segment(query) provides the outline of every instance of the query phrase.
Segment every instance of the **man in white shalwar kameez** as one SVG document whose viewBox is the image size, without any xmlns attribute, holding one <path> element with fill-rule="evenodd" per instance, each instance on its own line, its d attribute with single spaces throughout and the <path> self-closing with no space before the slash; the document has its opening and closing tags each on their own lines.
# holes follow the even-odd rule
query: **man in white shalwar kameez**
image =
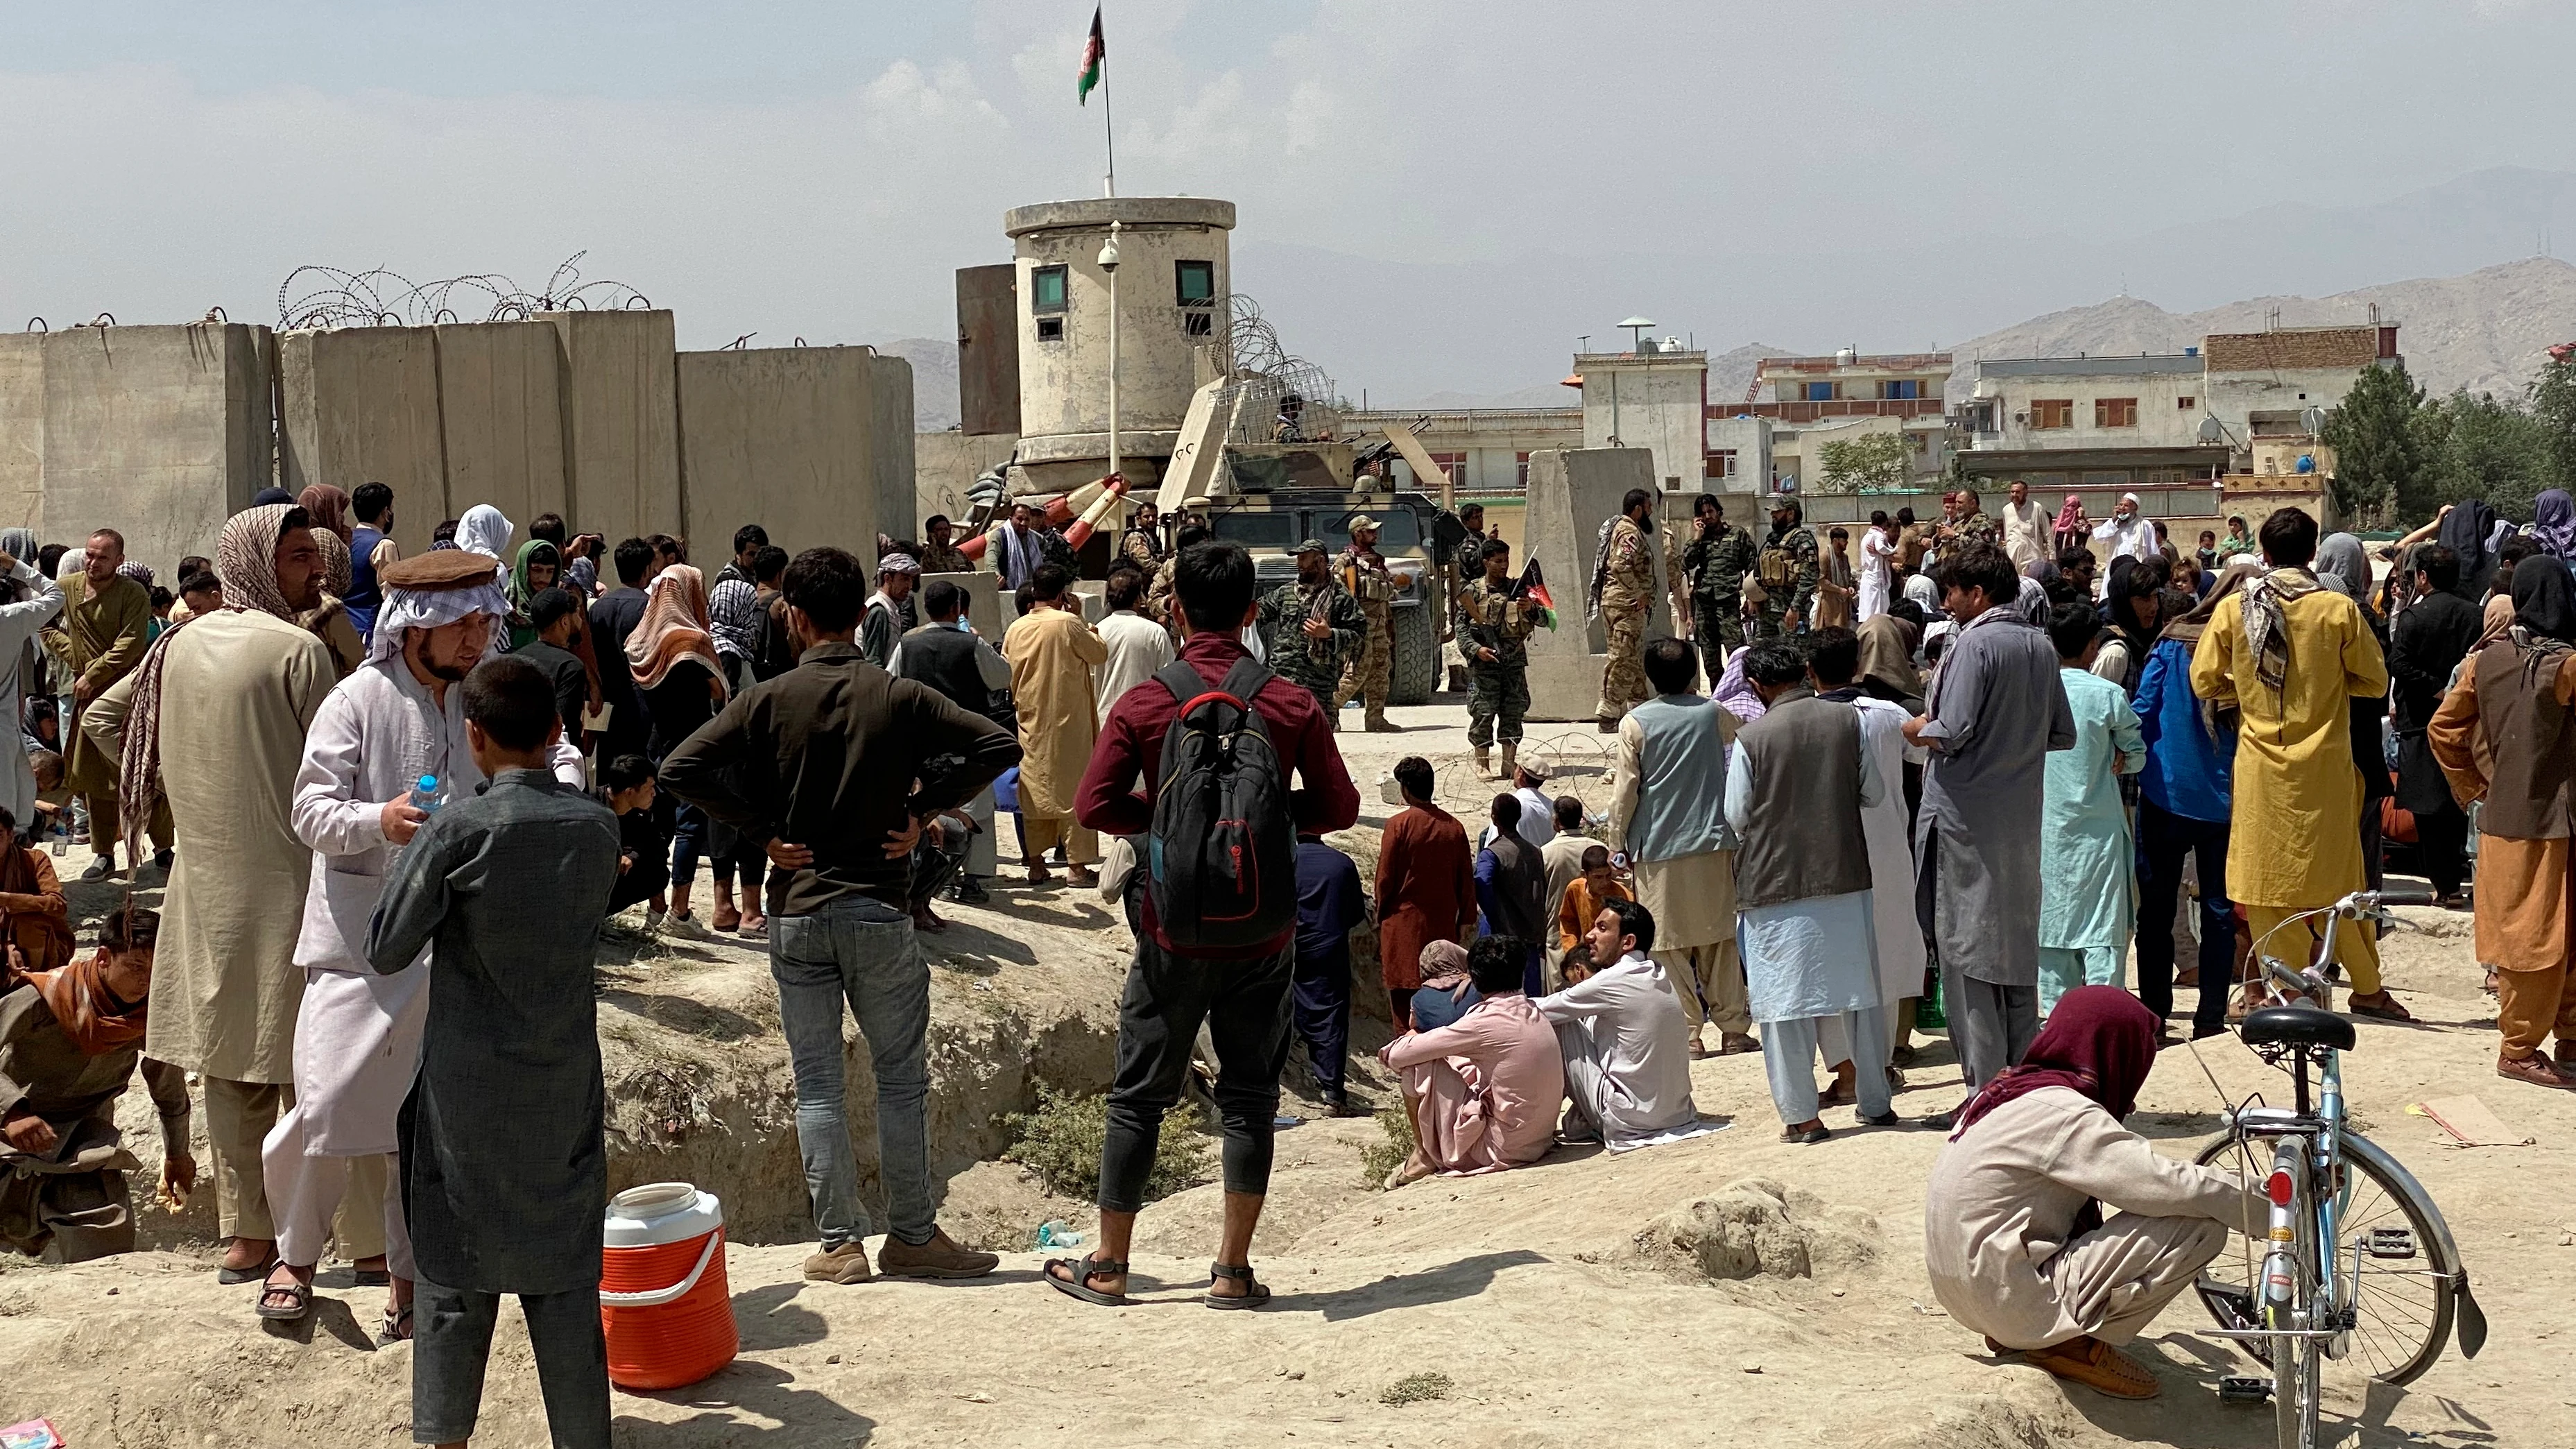
<svg viewBox="0 0 2576 1449">
<path fill-rule="evenodd" d="M 27 529 L 0 530 L 0 598 L 16 597 L 0 606 L 0 707 L 7 708 L 7 720 L 23 720 L 25 691 L 42 678 L 41 650 L 36 651 L 35 678 L 23 677 L 31 640 L 61 613 L 65 599 L 59 583 L 43 575 L 33 562 L 34 534 Z M 37 827 L 37 781 L 24 749 L 7 751 L 8 763 L 0 768 L 0 802 L 23 830 Z M 14 552 L 15 547 L 28 549 L 28 557 Z"/>
<path fill-rule="evenodd" d="M 1929 958 L 1912 903 L 1915 874 L 1909 814 L 1900 784 L 1906 763 L 1922 764 L 1928 752 L 1904 742 L 1903 725 L 1911 716 L 1904 706 L 1868 694 L 1858 685 L 1860 652 L 1858 638 L 1820 630 L 1811 642 L 1808 664 L 1810 680 L 1820 699 L 1849 704 L 1858 711 L 1862 737 L 1883 786 L 1879 798 L 1861 810 L 1871 874 L 1877 974 L 1890 1049 L 1913 1018 L 1900 1010 L 1908 1000 L 1921 997 Z M 1851 1045 L 1837 1017 L 1819 1022 L 1819 1042 L 1825 1061 L 1839 1072 L 1853 1071 Z M 1836 1098 L 1848 1096 L 1838 1087 Z"/>
<path fill-rule="evenodd" d="M 1637 902 L 1621 900 L 1606 903 L 1588 940 L 1594 968 L 1586 978 L 1536 1001 L 1539 1012 L 1556 1028 L 1572 1110 L 1565 1132 L 1570 1141 L 1597 1138 L 1613 1153 L 1673 1141 L 1715 1128 L 1702 1125 L 1691 1094 L 1687 1024 L 1665 969 L 1650 957 L 1656 931 L 1651 913 Z"/>
<path fill-rule="evenodd" d="M 1752 647 L 1745 674 L 1766 705 L 1764 716 L 1738 733 L 1727 770 L 1726 815 L 1742 842 L 1737 858 L 1738 942 L 1744 958 L 1753 1018 L 1763 1026 L 1763 1053 L 1784 1142 L 1810 1144 L 1827 1140 L 1813 1073 L 1820 1019 L 1837 1019 L 1859 1062 L 1883 1064 L 1855 1076 L 1861 1122 L 1871 1126 L 1895 1123 L 1884 1065 L 1889 1050 L 1876 963 L 1872 878 L 1862 813 L 1890 793 L 1851 705 L 1818 699 L 1807 683 L 1805 662 L 1796 646 L 1772 639 Z"/>
<path fill-rule="evenodd" d="M 315 853 L 294 960 L 306 977 L 293 1041 L 294 1101 L 263 1142 L 262 1171 L 278 1230 L 278 1263 L 260 1292 L 259 1316 L 292 1320 L 309 1313 L 311 1283 L 356 1161 L 396 1152 L 396 1119 L 417 1071 L 431 975 L 426 966 L 388 975 L 369 970 L 364 949 L 373 913 L 397 854 L 439 804 L 472 797 L 484 781 L 466 744 L 461 682 L 479 661 L 496 653 L 509 604 L 487 561 L 477 554 L 432 551 L 380 570 L 383 598 L 367 661 L 330 691 L 310 727 L 292 798 L 292 829 Z M 387 1171 L 383 1205 L 387 1267 L 394 1284 L 383 1337 L 407 1339 L 413 1268 L 397 1173 Z M 581 785 L 580 755 L 561 743 L 553 755 L 557 778 Z M 420 792 L 423 777 L 435 777 L 434 793 Z"/>
</svg>

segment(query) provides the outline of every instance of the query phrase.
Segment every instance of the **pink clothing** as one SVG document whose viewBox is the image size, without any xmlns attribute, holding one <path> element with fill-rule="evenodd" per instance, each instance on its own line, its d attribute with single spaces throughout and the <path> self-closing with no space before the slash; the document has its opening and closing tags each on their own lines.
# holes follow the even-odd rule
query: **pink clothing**
<svg viewBox="0 0 2576 1449">
<path fill-rule="evenodd" d="M 1562 1060 L 1554 1029 L 1524 994 L 1509 991 L 1484 997 L 1450 1027 L 1400 1036 L 1380 1050 L 1381 1062 L 1401 1072 L 1401 1083 L 1424 1155 L 1442 1175 L 1474 1175 L 1534 1163 L 1550 1149 L 1566 1088 Z"/>
</svg>

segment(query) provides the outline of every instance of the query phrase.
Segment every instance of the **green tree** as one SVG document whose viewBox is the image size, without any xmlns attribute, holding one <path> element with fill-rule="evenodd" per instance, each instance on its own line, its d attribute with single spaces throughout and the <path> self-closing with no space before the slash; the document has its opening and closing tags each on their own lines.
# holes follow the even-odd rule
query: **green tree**
<svg viewBox="0 0 2576 1449">
<path fill-rule="evenodd" d="M 2530 518 L 2538 492 L 2556 485 L 2557 467 L 2551 431 L 2539 417 L 2512 402 L 2500 402 L 2490 395 L 2456 392 L 2439 404 L 2441 447 L 2435 465 L 2434 493 L 2446 503 L 2481 498 L 2507 517 Z"/>
<path fill-rule="evenodd" d="M 2430 516 L 2437 504 L 2429 496 L 2426 455 L 2417 416 L 2425 408 L 2424 391 L 2411 380 L 2401 365 L 2365 368 L 2340 403 L 2329 413 L 2320 438 L 2337 454 L 2333 484 L 2338 512 L 2349 517 L 2393 507 L 2401 517 L 2419 521 Z"/>
<path fill-rule="evenodd" d="M 2576 491 L 2576 350 L 2564 356 L 2553 356 L 2530 388 L 2530 411 L 2547 435 L 2553 474 L 2549 486 Z"/>
<path fill-rule="evenodd" d="M 1823 469 L 1823 491 L 1842 493 L 1891 490 L 1903 487 L 1910 473 L 1911 459 L 1909 445 L 1901 433 L 1876 431 L 1853 439 L 1825 441 L 1818 449 L 1818 457 Z"/>
</svg>

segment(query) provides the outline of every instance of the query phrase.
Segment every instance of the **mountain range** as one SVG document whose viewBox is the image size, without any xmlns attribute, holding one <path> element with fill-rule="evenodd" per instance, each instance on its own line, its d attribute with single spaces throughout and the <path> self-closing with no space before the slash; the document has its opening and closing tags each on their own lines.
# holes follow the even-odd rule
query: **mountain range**
<svg viewBox="0 0 2576 1449">
<path fill-rule="evenodd" d="M 2126 236 L 1969 237 L 1899 249 L 1752 249 L 1713 242 L 1703 249 L 1580 256 L 1541 251 L 1503 262 L 1395 262 L 1238 236 L 1233 247 L 1233 283 L 1258 298 L 1288 347 L 1333 375 L 1346 396 L 1379 407 L 1562 406 L 1575 396 L 1557 385 L 1584 332 L 1596 350 L 1625 344 L 1613 321 L 1645 308 L 1660 332 L 1711 347 L 1710 398 L 1741 398 L 1759 357 L 1829 352 L 1847 344 L 1864 352 L 1951 351 L 1954 395 L 1967 391 L 1976 358 L 2176 351 L 2210 332 L 2369 321 L 2371 307 L 2396 324 L 2411 373 L 2430 389 L 2520 394 L 2549 345 L 2576 337 L 2576 267 L 2541 254 L 2561 228 L 2576 238 L 2576 173 L 2495 167 L 2380 202 L 2335 206 L 2291 201 Z M 956 422 L 953 343 L 907 338 L 884 348 L 914 359 L 919 426 L 940 429 Z M 1798 343 L 1719 346 L 1726 335 L 1801 338 Z"/>
</svg>

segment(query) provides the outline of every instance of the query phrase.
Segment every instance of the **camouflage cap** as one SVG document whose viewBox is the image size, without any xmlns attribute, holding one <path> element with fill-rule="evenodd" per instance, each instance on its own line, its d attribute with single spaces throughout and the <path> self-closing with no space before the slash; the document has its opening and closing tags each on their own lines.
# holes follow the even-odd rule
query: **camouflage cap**
<svg viewBox="0 0 2576 1449">
<path fill-rule="evenodd" d="M 1325 543 L 1318 539 L 1310 537 L 1300 542 L 1293 551 L 1294 554 L 1317 553 L 1328 553 L 1329 549 Z"/>
<path fill-rule="evenodd" d="M 1368 515 L 1363 514 L 1352 517 L 1348 524 L 1348 532 L 1354 535 L 1363 532 L 1377 532 L 1380 528 L 1378 522 Z"/>
</svg>

